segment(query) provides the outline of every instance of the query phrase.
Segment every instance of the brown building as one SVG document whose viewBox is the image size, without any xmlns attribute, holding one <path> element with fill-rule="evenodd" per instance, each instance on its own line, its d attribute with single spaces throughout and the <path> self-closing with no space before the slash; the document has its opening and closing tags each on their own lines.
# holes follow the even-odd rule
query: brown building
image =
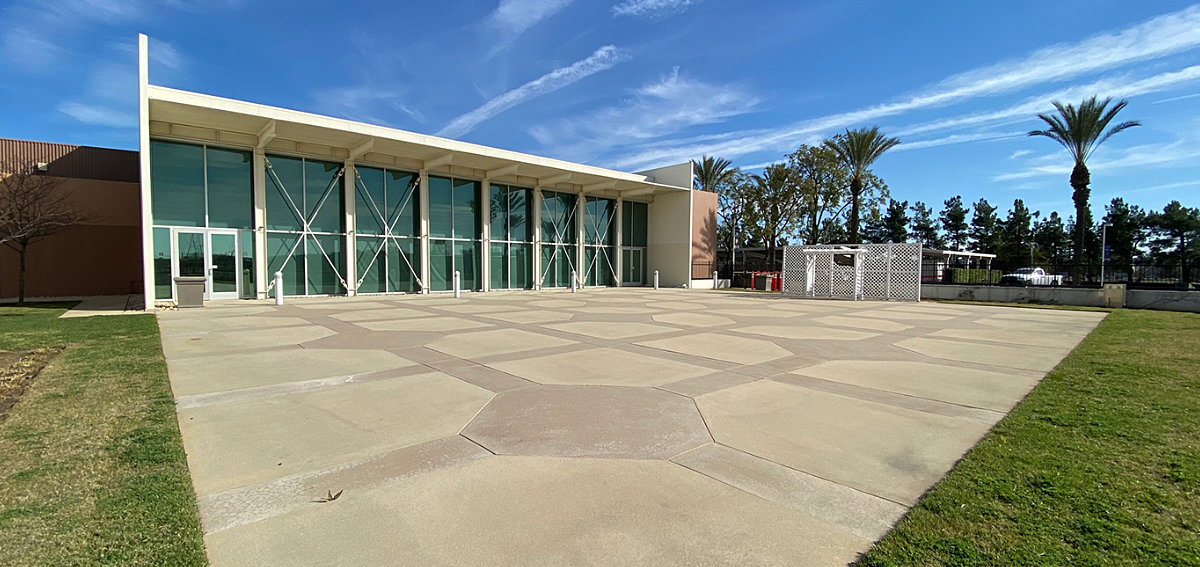
<svg viewBox="0 0 1200 567">
<path fill-rule="evenodd" d="M 0 138 L 0 162 L 18 161 L 45 164 L 45 175 L 64 179 L 59 189 L 68 193 L 75 209 L 88 217 L 86 221 L 31 245 L 27 255 L 26 298 L 141 294 L 142 282 L 138 152 L 130 151 Z M 15 298 L 18 288 L 18 254 L 6 246 L 0 246 L 0 299 Z"/>
</svg>

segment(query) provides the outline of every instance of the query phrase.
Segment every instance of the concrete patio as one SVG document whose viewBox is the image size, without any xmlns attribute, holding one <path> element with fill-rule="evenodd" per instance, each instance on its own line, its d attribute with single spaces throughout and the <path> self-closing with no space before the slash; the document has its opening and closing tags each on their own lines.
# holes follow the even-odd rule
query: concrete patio
<svg viewBox="0 0 1200 567">
<path fill-rule="evenodd" d="M 847 565 L 882 535 L 1103 318 L 1100 313 L 939 304 L 816 301 L 732 292 L 626 289 L 483 294 L 297 299 L 280 308 L 265 302 L 228 302 L 158 315 L 180 423 L 201 511 L 210 561 L 215 565 Z M 322 503 L 322 496 L 341 491 L 340 499 Z"/>
</svg>

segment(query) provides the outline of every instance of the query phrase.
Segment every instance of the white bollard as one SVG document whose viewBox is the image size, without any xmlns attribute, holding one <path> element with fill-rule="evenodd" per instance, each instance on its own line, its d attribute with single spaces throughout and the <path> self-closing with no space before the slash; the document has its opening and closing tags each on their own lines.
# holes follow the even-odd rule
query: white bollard
<svg viewBox="0 0 1200 567">
<path fill-rule="evenodd" d="M 453 292 L 455 298 L 460 298 L 461 294 L 460 271 L 456 270 L 453 277 Z"/>
<path fill-rule="evenodd" d="M 283 306 L 283 299 L 282 288 L 283 276 L 281 270 L 274 273 L 274 284 L 275 306 Z"/>
<path fill-rule="evenodd" d="M 653 285 L 655 290 L 659 290 L 659 271 L 655 269 L 653 276 Z"/>
<path fill-rule="evenodd" d="M 713 274 L 713 288 L 714 290 L 718 289 L 718 271 L 714 271 Z"/>
<path fill-rule="evenodd" d="M 577 272 L 574 270 L 572 270 L 571 275 L 571 289 L 572 293 L 577 293 L 578 283 Z"/>
</svg>

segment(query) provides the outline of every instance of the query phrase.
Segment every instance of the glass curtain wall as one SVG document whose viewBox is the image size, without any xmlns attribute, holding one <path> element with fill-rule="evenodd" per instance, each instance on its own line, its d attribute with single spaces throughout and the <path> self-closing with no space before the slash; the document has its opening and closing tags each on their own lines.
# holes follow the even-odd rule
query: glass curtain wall
<svg viewBox="0 0 1200 567">
<path fill-rule="evenodd" d="M 622 283 L 629 284 L 645 284 L 645 275 L 647 236 L 647 217 L 648 209 L 646 203 L 624 201 L 622 207 Z"/>
<path fill-rule="evenodd" d="M 596 197 L 587 197 L 584 206 L 584 280 L 586 286 L 615 286 L 615 220 L 616 204 L 615 200 Z"/>
<path fill-rule="evenodd" d="M 513 289 L 529 289 L 533 286 L 532 269 L 533 228 L 532 223 L 532 191 L 528 189 L 491 183 L 490 192 L 490 289 L 496 290 Z"/>
<path fill-rule="evenodd" d="M 343 165 L 338 163 L 269 154 L 266 158 L 266 238 L 268 261 L 268 273 L 283 272 L 283 295 L 336 295 L 346 293 L 344 246 L 346 241 L 345 210 L 342 188 Z"/>
<path fill-rule="evenodd" d="M 419 175 L 415 173 L 360 166 L 356 168 L 355 215 L 357 286 L 357 293 L 416 293 L 422 288 L 420 277 L 420 237 Z"/>
<path fill-rule="evenodd" d="M 550 288 L 571 286 L 571 274 L 575 269 L 577 244 L 576 205 L 576 194 L 544 191 L 541 203 L 541 286 Z"/>
<path fill-rule="evenodd" d="M 223 280 L 240 279 L 242 287 L 228 290 L 237 292 L 240 297 L 255 297 L 253 229 L 253 180 L 251 152 L 201 145 L 152 139 L 150 147 L 153 238 L 152 248 L 155 300 L 173 300 L 172 276 L 177 275 L 178 250 L 174 243 L 179 238 L 171 236 L 183 230 L 199 236 L 182 236 L 186 239 L 201 238 L 196 244 L 202 255 L 205 248 L 213 248 L 205 242 L 214 233 L 235 235 L 241 246 L 223 246 L 209 250 L 211 264 L 228 267 L 236 265 L 240 273 L 222 272 Z M 237 257 L 237 248 L 241 248 L 241 258 Z"/>
<path fill-rule="evenodd" d="M 429 176 L 429 217 L 430 248 L 429 252 L 430 272 L 430 289 L 434 291 L 447 291 L 453 289 L 453 273 L 459 270 L 462 290 L 481 290 L 482 280 L 480 272 L 482 243 L 482 217 L 480 213 L 481 182 L 436 176 Z"/>
</svg>

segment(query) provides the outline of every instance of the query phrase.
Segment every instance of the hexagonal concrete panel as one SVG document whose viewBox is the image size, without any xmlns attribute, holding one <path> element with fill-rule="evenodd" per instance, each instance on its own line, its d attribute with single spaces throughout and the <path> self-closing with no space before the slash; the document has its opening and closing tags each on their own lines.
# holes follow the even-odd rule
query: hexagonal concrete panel
<svg viewBox="0 0 1200 567">
<path fill-rule="evenodd" d="M 704 333 L 690 336 L 647 341 L 635 343 L 647 347 L 741 364 L 756 364 L 790 356 L 791 352 L 766 339 L 755 339 L 711 333 Z"/>
<path fill-rule="evenodd" d="M 599 386 L 539 386 L 500 393 L 463 429 L 462 434 L 497 454 L 575 457 L 597 457 L 639 459 L 666 459 L 712 440 L 694 403 L 689 398 L 655 389 Z"/>
<path fill-rule="evenodd" d="M 676 361 L 608 348 L 597 348 L 585 350 L 488 364 L 492 368 L 529 380 L 545 384 L 580 385 L 640 386 L 657 386 L 677 381 L 706 375 L 712 373 L 710 369 Z"/>
<path fill-rule="evenodd" d="M 951 467 L 989 428 L 988 424 L 917 411 L 764 380 L 760 380 L 701 396 L 695 399 L 716 441 L 765 459 L 893 501 L 911 505 Z"/>
</svg>

